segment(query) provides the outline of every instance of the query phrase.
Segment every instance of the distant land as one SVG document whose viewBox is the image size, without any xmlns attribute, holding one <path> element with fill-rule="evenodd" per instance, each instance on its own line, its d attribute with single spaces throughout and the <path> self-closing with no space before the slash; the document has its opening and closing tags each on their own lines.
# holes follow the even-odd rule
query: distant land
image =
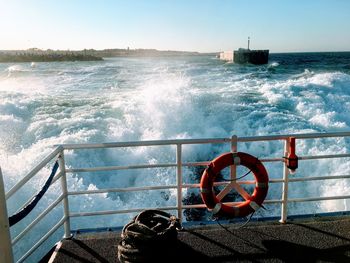
<svg viewBox="0 0 350 263">
<path fill-rule="evenodd" d="M 204 55 L 198 52 L 174 51 L 161 51 L 154 49 L 107 49 L 101 50 L 87 49 L 75 51 L 65 50 L 43 50 L 35 48 L 24 50 L 0 50 L 0 63 L 11 62 L 42 62 L 65 61 L 99 61 L 104 59 L 102 58 L 113 57 L 162 57 L 198 55 Z"/>
</svg>

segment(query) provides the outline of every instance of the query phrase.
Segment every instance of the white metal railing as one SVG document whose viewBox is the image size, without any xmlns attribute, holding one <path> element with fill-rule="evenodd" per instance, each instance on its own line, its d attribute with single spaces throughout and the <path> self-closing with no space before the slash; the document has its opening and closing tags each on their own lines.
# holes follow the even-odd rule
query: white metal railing
<svg viewBox="0 0 350 263">
<path fill-rule="evenodd" d="M 13 262 L 12 247 L 11 242 L 10 229 L 8 219 L 7 207 L 6 203 L 5 194 L 5 190 L 4 186 L 2 172 L 0 167 L 0 262 L 8 263 L 9 262 Z"/>
<path fill-rule="evenodd" d="M 294 134 L 252 137 L 241 137 L 233 136 L 229 138 L 201 139 L 162 140 L 152 141 L 124 142 L 94 144 L 68 144 L 60 145 L 21 180 L 5 194 L 4 189 L 1 170 L 0 173 L 0 262 L 8 263 L 13 262 L 13 258 L 11 246 L 15 244 L 22 238 L 39 222 L 49 213 L 59 205 L 63 204 L 64 215 L 56 223 L 37 243 L 18 260 L 18 262 L 23 262 L 44 242 L 60 227 L 64 226 L 64 239 L 71 236 L 70 218 L 86 216 L 97 216 L 137 212 L 149 208 L 138 208 L 119 210 L 88 212 L 72 212 L 69 208 L 69 196 L 88 194 L 92 194 L 116 192 L 130 192 L 150 190 L 155 190 L 176 189 L 177 193 L 176 206 L 158 207 L 150 207 L 149 209 L 155 208 L 165 210 L 177 210 L 179 219 L 181 219 L 183 210 L 190 208 L 205 208 L 205 204 L 185 205 L 182 201 L 182 190 L 188 188 L 199 188 L 199 183 L 183 184 L 183 167 L 206 166 L 210 161 L 194 162 L 183 162 L 182 154 L 184 145 L 193 144 L 230 144 L 232 152 L 237 151 L 237 144 L 247 142 L 276 141 L 284 141 L 284 156 L 277 158 L 259 158 L 263 162 L 284 162 L 284 157 L 287 157 L 289 146 L 289 140 L 292 136 L 298 140 L 303 139 L 312 139 L 338 137 L 346 137 L 350 136 L 350 132 L 336 132 L 334 133 Z M 7 217 L 6 200 L 10 198 L 34 176 L 51 162 L 58 158 L 60 170 L 51 183 L 61 180 L 61 195 L 33 220 L 24 230 L 11 240 L 10 235 Z M 65 163 L 64 152 L 69 150 L 93 149 L 150 146 L 170 146 L 176 146 L 176 161 L 173 163 L 143 164 L 82 168 L 67 168 Z M 102 189 L 79 191 L 68 191 L 66 173 L 78 173 L 104 171 L 157 168 L 173 167 L 176 169 L 176 185 L 171 185 Z M 284 165 L 281 179 L 270 179 L 269 183 L 282 183 L 282 194 L 281 199 L 273 200 L 265 200 L 264 204 L 281 204 L 281 215 L 280 222 L 285 223 L 287 219 L 287 206 L 289 202 L 300 202 L 330 200 L 345 199 L 350 199 L 350 195 L 321 197 L 298 198 L 288 199 L 288 192 L 289 182 L 296 182 L 335 179 L 349 179 L 350 175 L 322 176 L 289 178 L 289 169 Z M 299 156 L 299 160 L 307 160 L 350 157 L 350 154 L 338 154 L 311 156 Z M 237 184 L 254 184 L 255 181 L 239 181 Z M 236 168 L 233 164 L 231 168 L 231 177 L 235 176 Z M 214 185 L 227 185 L 229 182 L 218 182 Z M 218 194 L 222 196 L 227 192 Z M 234 201 L 228 204 L 236 204 Z M 19 209 L 23 208 L 29 201 Z"/>
</svg>

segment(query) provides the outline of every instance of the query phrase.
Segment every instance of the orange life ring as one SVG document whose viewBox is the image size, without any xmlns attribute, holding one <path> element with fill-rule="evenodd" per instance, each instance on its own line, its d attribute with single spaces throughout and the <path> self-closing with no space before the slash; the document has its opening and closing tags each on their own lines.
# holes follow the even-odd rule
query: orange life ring
<svg viewBox="0 0 350 263">
<path fill-rule="evenodd" d="M 260 208 L 267 195 L 268 189 L 268 175 L 266 170 L 262 163 L 255 157 L 243 152 L 234 152 L 236 153 L 229 152 L 221 155 L 213 160 L 203 172 L 200 184 L 200 189 L 202 200 L 206 204 L 207 208 L 215 214 L 231 217 L 243 217 L 248 215 Z M 229 206 L 220 202 L 220 201 L 215 194 L 213 188 L 213 184 L 218 173 L 223 169 L 233 164 L 242 165 L 251 170 L 254 175 L 256 182 L 255 188 L 253 193 L 246 201 L 234 206 Z"/>
</svg>

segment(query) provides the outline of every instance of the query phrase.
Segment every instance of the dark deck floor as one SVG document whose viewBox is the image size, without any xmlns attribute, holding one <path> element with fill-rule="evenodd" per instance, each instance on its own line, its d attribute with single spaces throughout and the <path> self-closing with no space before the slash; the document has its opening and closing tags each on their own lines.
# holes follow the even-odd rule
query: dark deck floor
<svg viewBox="0 0 350 263">
<path fill-rule="evenodd" d="M 163 262 L 350 262 L 350 220 L 348 216 L 335 218 L 320 218 L 315 220 L 303 221 L 298 220 L 285 224 L 262 222 L 252 223 L 243 228 L 236 229 L 236 224 L 224 225 L 226 229 L 216 225 L 189 228 L 179 233 L 176 255 L 171 255 Z M 64 240 L 56 249 L 54 263 L 73 262 L 118 262 L 117 256 L 117 249 L 120 233 L 111 232 L 84 234 L 78 235 L 69 240 Z"/>
</svg>

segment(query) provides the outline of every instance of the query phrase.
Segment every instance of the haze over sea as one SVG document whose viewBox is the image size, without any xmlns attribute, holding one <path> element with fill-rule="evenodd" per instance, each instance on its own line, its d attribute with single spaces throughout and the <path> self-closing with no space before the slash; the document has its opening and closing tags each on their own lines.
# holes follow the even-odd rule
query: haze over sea
<svg viewBox="0 0 350 263">
<path fill-rule="evenodd" d="M 26 63 L 0 63 L 0 161 L 7 191 L 58 144 L 69 143 L 90 143 L 187 138 L 222 138 L 234 135 L 245 136 L 338 131 L 350 131 L 350 52 L 335 53 L 302 53 L 270 54 L 270 64 L 264 66 L 240 65 L 219 61 L 213 56 L 193 56 L 158 58 L 111 58 L 94 62 L 76 62 Z M 71 151 L 66 153 L 67 166 L 84 167 L 126 164 L 160 163 L 175 159 L 174 149 L 154 147 L 150 149 L 142 147 L 127 150 Z M 98 189 L 102 188 L 170 184 L 175 183 L 174 168 L 152 169 L 154 170 L 111 173 L 68 175 L 69 187 L 76 189 Z M 176 192 L 170 191 L 139 192 L 131 195 L 122 194 L 72 197 L 71 211 L 89 211 L 174 205 L 176 201 Z M 294 183 L 289 193 L 291 197 L 300 197 L 348 194 L 350 187 L 350 182 L 345 180 L 332 181 L 325 183 Z M 297 155 L 343 153 L 350 152 L 349 139 L 298 140 Z M 350 171 L 350 163 L 343 160 L 306 161 L 300 164 L 297 176 L 314 176 L 322 174 L 347 175 Z M 290 214 L 338 211 L 348 210 L 349 204 L 343 201 L 329 201 L 314 203 L 298 203 L 289 207 Z M 10 213 L 14 213 L 23 202 L 40 189 L 52 167 L 48 167 L 32 180 L 28 188 L 11 198 L 9 204 Z M 230 149 L 226 146 L 184 147 L 184 160 L 189 161 L 209 160 Z M 239 144 L 239 150 L 247 152 L 258 157 L 272 156 L 279 157 L 283 155 L 281 143 L 267 142 L 263 143 Z M 120 226 L 130 219 L 130 215 L 101 218 L 85 218 L 81 220 L 72 220 L 72 229 L 89 227 L 93 221 L 96 226 Z M 11 230 L 16 234 L 58 195 L 61 187 L 56 182 L 39 204 L 39 208 Z M 52 227 L 49 221 L 62 216 L 62 210 L 60 206 L 41 223 L 38 230 L 45 233 Z M 30 241 L 37 240 L 38 234 L 32 231 L 26 239 L 15 246 L 16 253 L 31 246 Z M 282 164 L 266 164 L 271 178 L 281 178 Z M 184 169 L 185 182 L 197 182 L 201 172 L 191 169 Z M 255 216 L 269 215 L 275 216 L 280 213 L 279 206 L 269 206 L 267 211 L 259 211 Z M 280 199 L 281 193 L 280 186 L 270 188 L 268 199 Z M 190 193 L 199 194 L 193 190 L 184 193 L 186 202 L 190 201 Z M 209 215 L 201 214 L 195 219 L 205 219 Z M 191 213 L 187 213 L 185 218 L 191 220 Z"/>
</svg>

